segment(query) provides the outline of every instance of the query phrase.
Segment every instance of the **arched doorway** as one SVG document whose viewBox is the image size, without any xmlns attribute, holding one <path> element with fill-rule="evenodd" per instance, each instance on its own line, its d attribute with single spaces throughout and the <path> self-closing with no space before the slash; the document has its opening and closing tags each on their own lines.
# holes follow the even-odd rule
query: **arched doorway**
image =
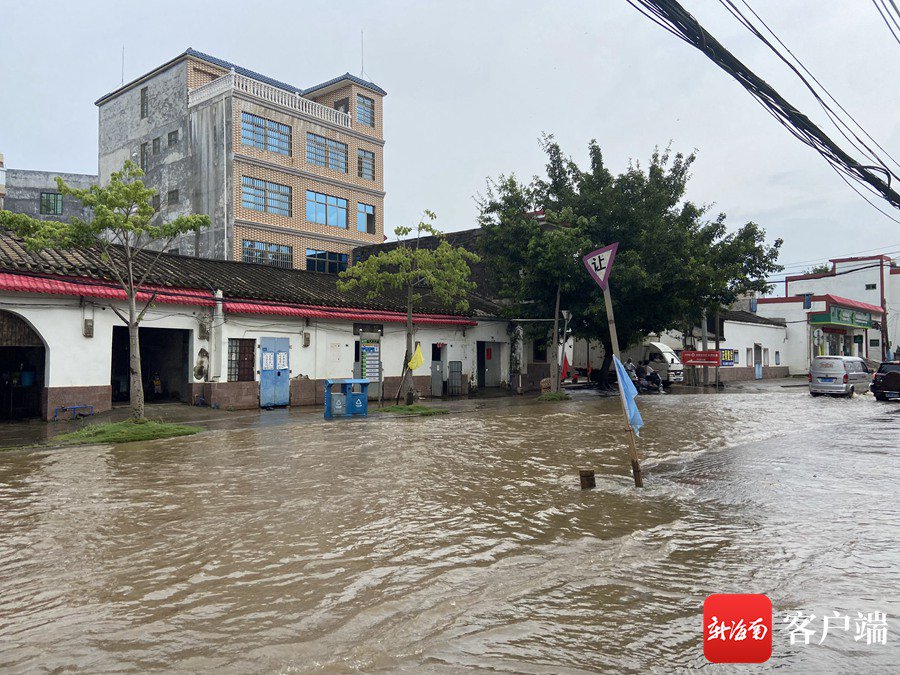
<svg viewBox="0 0 900 675">
<path fill-rule="evenodd" d="M 7 420 L 41 416 L 41 396 L 44 383 L 46 352 L 43 341 L 30 325 L 16 314 L 0 310 L 0 419 Z"/>
</svg>

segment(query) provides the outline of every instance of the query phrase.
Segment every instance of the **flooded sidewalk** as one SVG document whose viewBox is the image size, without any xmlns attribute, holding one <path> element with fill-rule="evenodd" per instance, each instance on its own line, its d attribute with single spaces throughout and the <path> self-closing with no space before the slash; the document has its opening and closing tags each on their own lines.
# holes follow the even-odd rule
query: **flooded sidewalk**
<svg viewBox="0 0 900 675">
<path fill-rule="evenodd" d="M 633 489 L 617 399 L 586 396 L 560 404 L 519 403 L 520 399 L 467 403 L 457 414 L 407 419 L 381 416 L 325 423 L 320 412 L 266 411 L 193 437 L 119 446 L 0 454 L 0 670 L 383 671 L 456 672 L 462 669 L 547 673 L 704 667 L 701 628 L 703 598 L 712 593 L 766 593 L 775 607 L 774 651 L 767 668 L 888 671 L 900 664 L 900 549 L 898 409 L 861 396 L 851 400 L 811 399 L 801 388 L 773 387 L 770 391 L 694 396 L 647 396 L 638 400 L 646 423 L 639 442 L 647 488 Z M 839 630 L 823 644 L 792 644 L 778 625 L 782 612 L 885 612 L 892 619 L 886 645 L 868 645 Z M 596 469 L 597 490 L 579 490 L 578 468 Z"/>
</svg>

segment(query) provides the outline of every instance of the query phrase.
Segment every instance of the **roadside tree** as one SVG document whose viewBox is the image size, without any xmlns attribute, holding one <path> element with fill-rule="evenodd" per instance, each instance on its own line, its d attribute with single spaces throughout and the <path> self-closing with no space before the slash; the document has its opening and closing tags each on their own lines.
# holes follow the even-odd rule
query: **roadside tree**
<svg viewBox="0 0 900 675">
<path fill-rule="evenodd" d="M 93 212 L 93 217 L 88 220 L 74 218 L 69 222 L 44 221 L 7 211 L 0 211 L 0 224 L 21 237 L 30 250 L 39 250 L 49 248 L 81 248 L 98 250 L 99 261 L 108 273 L 123 289 L 128 307 L 126 314 L 111 304 L 112 309 L 129 329 L 130 405 L 133 419 L 142 420 L 144 416 L 144 394 L 140 352 L 139 325 L 157 294 L 143 286 L 163 252 L 176 237 L 187 232 L 195 232 L 209 225 L 209 217 L 205 215 L 181 216 L 169 222 L 150 224 L 155 211 L 150 201 L 157 191 L 146 187 L 140 179 L 144 174 L 133 162 L 127 160 L 122 170 L 112 174 L 108 185 L 79 189 L 69 187 L 60 177 L 56 179 L 60 193 L 73 196 Z M 158 250 L 148 250 L 151 245 L 158 245 Z"/>
<path fill-rule="evenodd" d="M 549 296 L 553 284 L 544 267 L 534 264 L 534 250 L 521 250 L 526 221 L 538 210 L 550 215 L 566 213 L 576 247 L 571 254 L 577 263 L 567 267 L 561 287 L 562 304 L 574 314 L 570 326 L 575 337 L 603 342 L 606 356 L 600 374 L 603 384 L 612 358 L 603 296 L 578 261 L 582 254 L 613 242 L 619 242 L 610 288 L 620 343 L 623 348 L 637 343 L 646 335 L 697 323 L 708 308 L 727 305 L 743 292 L 767 290 L 766 276 L 780 269 L 776 262 L 781 239 L 767 247 L 762 229 L 752 222 L 729 234 L 723 213 L 711 221 L 705 218 L 708 208 L 683 199 L 694 156 L 654 151 L 646 170 L 634 162 L 618 176 L 606 169 L 600 148 L 593 140 L 589 145 L 589 168 L 583 169 L 564 155 L 552 137 L 544 137 L 543 146 L 548 158 L 545 175 L 526 185 L 509 176 L 489 183 L 487 194 L 480 201 L 480 223 L 485 232 L 482 240 L 486 264 L 493 270 L 513 315 L 524 311 L 551 317 L 557 308 Z M 531 293 L 543 284 L 548 287 L 544 293 Z"/>
<path fill-rule="evenodd" d="M 477 255 L 461 247 L 452 246 L 433 225 L 435 214 L 426 210 L 422 221 L 414 227 L 397 227 L 394 231 L 400 241 L 397 246 L 374 254 L 354 264 L 340 274 L 338 289 L 345 293 L 357 288 L 364 289 L 369 299 L 379 298 L 387 289 L 402 292 L 406 307 L 406 349 L 403 374 L 398 394 L 404 390 L 406 405 L 413 403 L 412 380 L 408 365 L 414 354 L 413 342 L 414 334 L 413 315 L 415 308 L 427 298 L 432 298 L 449 310 L 466 311 L 468 307 L 467 295 L 476 287 L 470 279 L 470 265 L 480 261 Z M 438 245 L 420 246 L 423 237 L 434 237 Z M 403 239 L 414 232 L 415 238 Z"/>
</svg>

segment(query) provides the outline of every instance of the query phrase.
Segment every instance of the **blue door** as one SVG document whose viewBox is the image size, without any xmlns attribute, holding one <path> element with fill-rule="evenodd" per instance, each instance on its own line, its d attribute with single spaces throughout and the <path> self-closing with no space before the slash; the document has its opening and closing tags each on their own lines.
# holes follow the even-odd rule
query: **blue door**
<svg viewBox="0 0 900 675">
<path fill-rule="evenodd" d="M 260 407 L 285 406 L 289 404 L 290 391 L 289 362 L 289 339 L 262 337 L 260 341 L 261 352 L 260 375 Z"/>
</svg>

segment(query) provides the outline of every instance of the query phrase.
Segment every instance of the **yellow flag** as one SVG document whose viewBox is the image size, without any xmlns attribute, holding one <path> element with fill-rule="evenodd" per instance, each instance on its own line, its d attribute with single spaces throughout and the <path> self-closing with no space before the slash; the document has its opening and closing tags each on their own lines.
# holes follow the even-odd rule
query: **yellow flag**
<svg viewBox="0 0 900 675">
<path fill-rule="evenodd" d="M 423 357 L 420 344 L 417 344 L 415 351 L 411 359 L 408 363 L 409 370 L 414 370 L 418 368 L 423 365 L 424 361 L 424 357 Z"/>
</svg>

